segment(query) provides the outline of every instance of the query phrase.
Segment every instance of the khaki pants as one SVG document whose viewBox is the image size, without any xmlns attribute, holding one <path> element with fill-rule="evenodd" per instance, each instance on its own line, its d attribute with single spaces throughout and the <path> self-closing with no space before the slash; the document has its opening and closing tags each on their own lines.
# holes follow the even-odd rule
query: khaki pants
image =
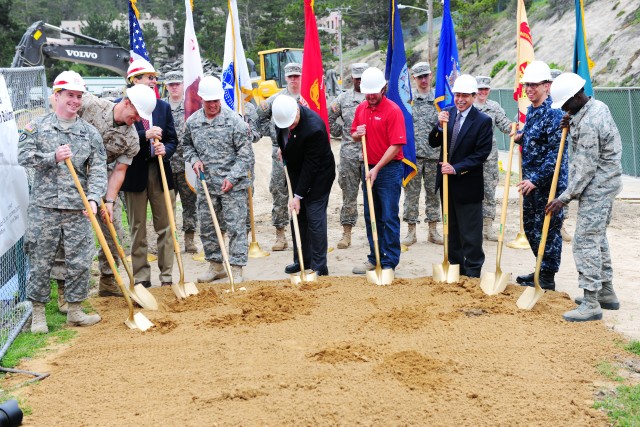
<svg viewBox="0 0 640 427">
<path fill-rule="evenodd" d="M 146 226 L 147 212 L 147 202 L 151 205 L 153 223 L 157 238 L 159 277 L 160 282 L 172 282 L 172 271 L 174 259 L 173 246 L 169 220 L 167 214 L 159 168 L 149 163 L 147 188 L 141 192 L 124 192 L 132 244 L 131 249 L 132 266 L 135 282 L 150 281 L 150 266 L 147 259 L 147 230 Z M 175 194 L 173 190 L 169 190 L 172 206 L 175 215 Z"/>
</svg>

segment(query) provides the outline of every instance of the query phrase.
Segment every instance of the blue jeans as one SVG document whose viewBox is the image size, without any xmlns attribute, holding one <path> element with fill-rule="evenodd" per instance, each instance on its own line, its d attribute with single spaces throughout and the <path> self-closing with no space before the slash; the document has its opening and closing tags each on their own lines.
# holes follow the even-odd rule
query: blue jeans
<svg viewBox="0 0 640 427">
<path fill-rule="evenodd" d="M 373 185 L 372 190 L 377 230 L 381 264 L 382 268 L 395 268 L 399 263 L 401 250 L 400 241 L 399 201 L 401 192 L 403 167 L 401 161 L 392 161 L 380 170 Z M 364 215 L 370 250 L 368 260 L 372 265 L 376 264 L 370 214 L 365 180 L 363 175 L 364 209 Z"/>
</svg>

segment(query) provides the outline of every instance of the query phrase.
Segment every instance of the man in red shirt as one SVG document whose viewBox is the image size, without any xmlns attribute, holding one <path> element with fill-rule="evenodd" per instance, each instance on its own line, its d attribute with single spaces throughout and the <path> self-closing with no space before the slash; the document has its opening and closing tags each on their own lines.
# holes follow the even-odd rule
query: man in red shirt
<svg viewBox="0 0 640 427">
<path fill-rule="evenodd" d="M 363 72 L 361 80 L 361 90 L 367 100 L 357 107 L 351 130 L 353 141 L 362 141 L 362 137 L 366 135 L 366 146 L 370 171 L 366 177 L 371 182 L 379 242 L 381 265 L 383 269 L 395 269 L 399 262 L 401 249 L 400 238 L 399 202 L 402 185 L 403 169 L 402 165 L 403 153 L 402 148 L 406 143 L 406 132 L 403 113 L 400 108 L 385 96 L 387 83 L 381 70 L 372 66 Z M 364 264 L 353 269 L 353 274 L 363 274 L 375 268 L 375 257 L 367 195 L 363 179 L 364 201 L 364 214 L 370 250 L 367 260 Z"/>
</svg>

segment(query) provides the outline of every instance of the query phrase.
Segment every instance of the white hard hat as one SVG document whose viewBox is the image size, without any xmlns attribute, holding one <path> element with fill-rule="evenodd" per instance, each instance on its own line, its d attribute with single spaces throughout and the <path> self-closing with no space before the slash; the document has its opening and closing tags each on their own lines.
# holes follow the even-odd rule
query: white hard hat
<svg viewBox="0 0 640 427">
<path fill-rule="evenodd" d="M 524 72 L 523 76 L 520 81 L 520 83 L 537 83 L 549 81 L 553 81 L 552 80 L 551 74 L 549 66 L 545 62 L 536 60 L 529 63 Z"/>
<path fill-rule="evenodd" d="M 360 89 L 362 94 L 373 94 L 381 92 L 381 91 L 387 83 L 384 76 L 383 72 L 379 69 L 375 67 L 370 67 L 363 71 L 361 79 Z"/>
<path fill-rule="evenodd" d="M 574 73 L 563 73 L 556 78 L 551 85 L 550 91 L 551 97 L 553 101 L 551 107 L 555 109 L 561 108 L 566 102 L 583 88 L 586 82 L 586 80 Z"/>
<path fill-rule="evenodd" d="M 451 89 L 453 93 L 469 94 L 473 94 L 478 92 L 478 87 L 477 83 L 476 78 L 468 74 L 464 74 L 457 77 L 455 81 L 452 89 Z"/>
<path fill-rule="evenodd" d="M 140 117 L 147 120 L 151 120 L 153 112 L 156 106 L 157 101 L 155 91 L 148 86 L 144 85 L 135 85 L 126 89 L 126 93 L 127 97 L 135 107 Z"/>
<path fill-rule="evenodd" d="M 298 110 L 298 102 L 293 98 L 286 95 L 278 95 L 275 99 L 272 105 L 272 114 L 275 124 L 279 128 L 287 128 L 292 125 L 296 118 Z"/>
<path fill-rule="evenodd" d="M 86 92 L 86 88 L 85 83 L 83 79 L 77 72 L 73 71 L 64 71 L 57 76 L 53 84 L 53 91 L 56 92 L 60 90 L 73 90 L 77 91 Z"/>
<path fill-rule="evenodd" d="M 142 59 L 139 59 L 132 61 L 128 68 L 127 75 L 127 79 L 142 74 L 157 74 L 156 71 L 149 61 Z"/>
<path fill-rule="evenodd" d="M 197 94 L 201 97 L 203 101 L 209 101 L 220 100 L 224 97 L 224 93 L 221 82 L 218 78 L 211 76 L 205 76 L 201 81 L 199 85 L 198 93 Z"/>
</svg>

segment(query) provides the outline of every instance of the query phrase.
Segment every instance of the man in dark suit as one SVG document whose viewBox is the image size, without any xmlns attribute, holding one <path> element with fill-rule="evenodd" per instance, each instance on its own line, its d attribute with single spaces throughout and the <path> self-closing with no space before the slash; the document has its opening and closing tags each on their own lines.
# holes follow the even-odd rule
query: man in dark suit
<svg viewBox="0 0 640 427">
<path fill-rule="evenodd" d="M 313 269 L 319 275 L 328 275 L 327 258 L 327 208 L 330 191 L 335 177 L 335 163 L 326 126 L 318 114 L 306 107 L 301 106 L 291 97 L 282 94 L 274 100 L 272 107 L 273 118 L 276 126 L 278 146 L 289 175 L 294 196 L 289 202 L 289 209 L 297 212 L 299 225 L 304 267 Z M 297 248 L 294 241 L 294 263 L 285 268 L 286 273 L 291 274 L 300 271 Z"/>
<path fill-rule="evenodd" d="M 442 194 L 442 176 L 446 173 L 449 177 L 449 259 L 451 263 L 460 265 L 460 273 L 469 277 L 479 277 L 485 257 L 482 247 L 483 235 L 483 219 L 482 202 L 484 198 L 483 163 L 491 153 L 493 134 L 492 121 L 490 117 L 476 109 L 473 105 L 477 91 L 477 83 L 474 77 L 467 75 L 461 75 L 456 80 L 452 89 L 455 106 L 442 111 L 438 115 L 440 125 L 432 130 L 429 137 L 429 144 L 433 147 L 442 146 L 443 140 L 442 123 L 448 123 L 448 162 L 443 161 L 442 150 L 436 181 L 436 190 L 440 189 Z"/>
<path fill-rule="evenodd" d="M 166 209 L 160 170 L 157 156 L 161 154 L 172 204 L 175 205 L 175 194 L 173 190 L 172 172 L 169 159 L 176 150 L 178 142 L 170 105 L 164 101 L 158 99 L 150 121 L 144 120 L 135 123 L 140 143 L 140 150 L 127 170 L 121 189 L 124 193 L 131 238 L 132 242 L 131 253 L 133 271 L 135 282 L 140 283 L 147 287 L 151 286 L 150 267 L 147 257 L 147 235 L 146 231 L 147 203 L 151 205 L 154 228 L 157 234 L 158 262 L 161 285 L 171 285 L 174 254 L 169 220 Z M 155 69 L 147 60 L 139 59 L 130 64 L 127 77 L 132 86 L 141 84 L 154 88 L 157 80 Z"/>
</svg>

